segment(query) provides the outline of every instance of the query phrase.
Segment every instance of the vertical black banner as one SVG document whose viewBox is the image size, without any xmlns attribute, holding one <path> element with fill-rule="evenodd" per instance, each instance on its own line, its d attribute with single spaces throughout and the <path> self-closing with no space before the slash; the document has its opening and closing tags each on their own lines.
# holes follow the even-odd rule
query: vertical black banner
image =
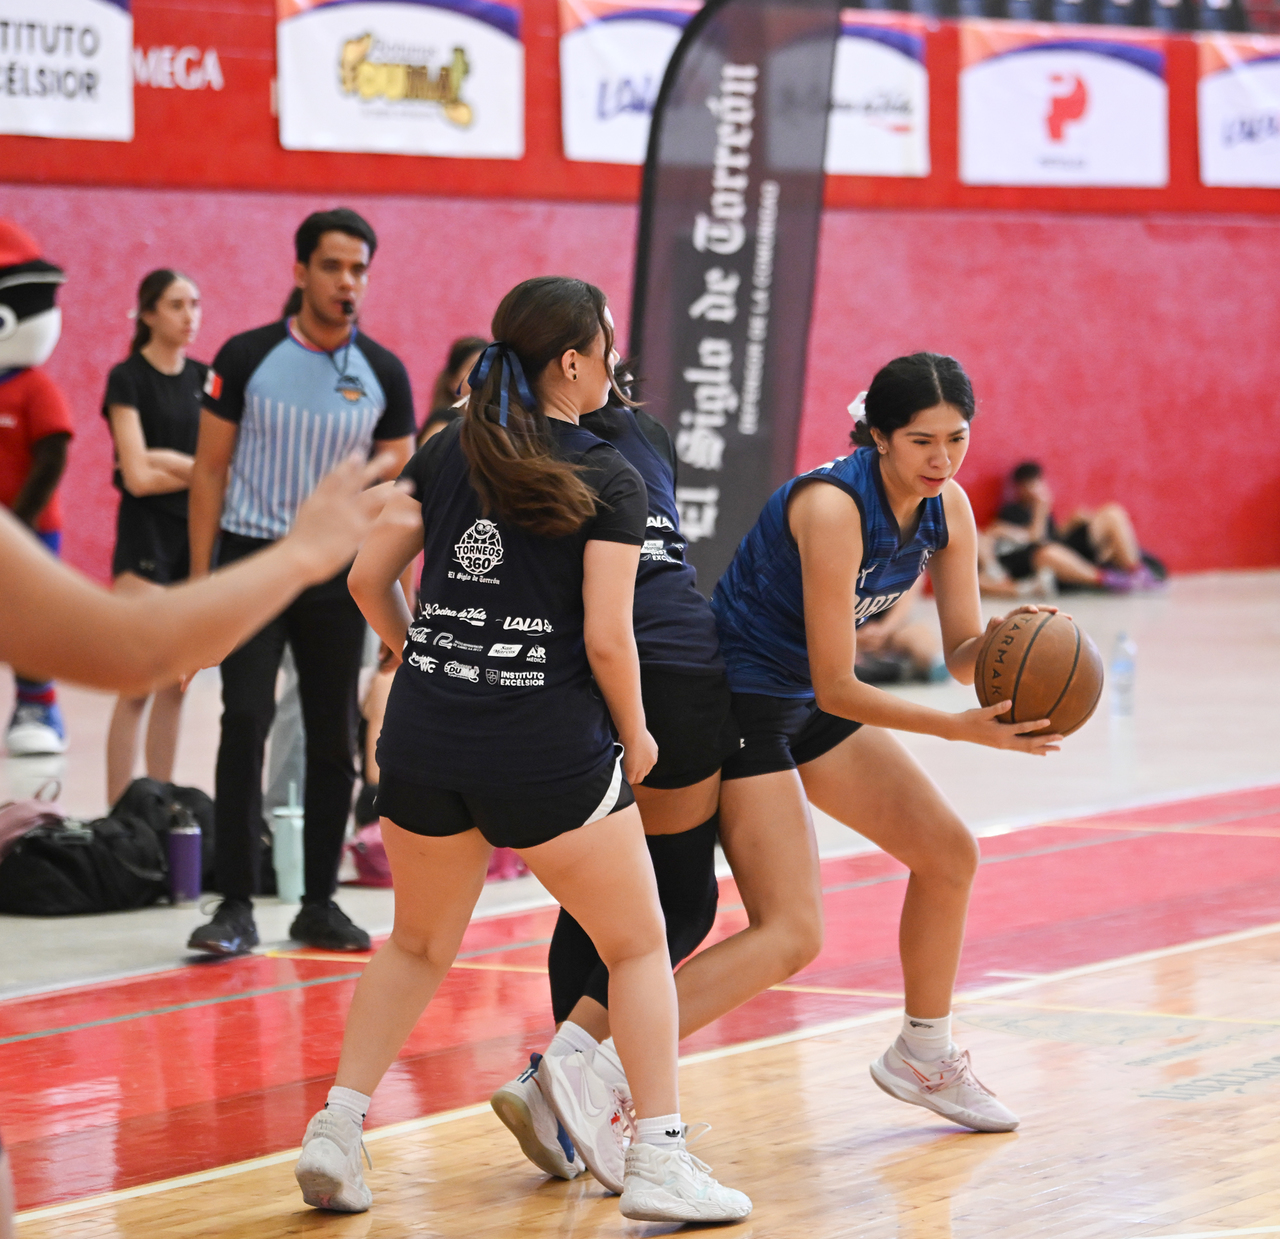
<svg viewBox="0 0 1280 1239">
<path fill-rule="evenodd" d="M 689 24 L 670 62 L 654 110 L 645 169 L 631 318 L 630 346 L 645 407 L 671 430 L 681 462 L 678 492 L 683 530 L 704 592 L 709 594 L 768 496 L 793 470 L 803 393 L 824 179 L 823 167 L 833 62 L 840 26 L 839 0 L 710 0 Z"/>
</svg>

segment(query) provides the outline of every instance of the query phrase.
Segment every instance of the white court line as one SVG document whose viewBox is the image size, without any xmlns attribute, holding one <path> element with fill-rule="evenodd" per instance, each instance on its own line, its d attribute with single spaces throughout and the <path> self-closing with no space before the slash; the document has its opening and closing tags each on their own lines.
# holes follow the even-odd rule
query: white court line
<svg viewBox="0 0 1280 1239">
<path fill-rule="evenodd" d="M 1267 1234 L 1280 1234 L 1280 1225 L 1252 1228 L 1220 1230 L 1189 1233 L 1167 1236 L 1144 1236 L 1139 1239 L 1226 1239 L 1231 1236 L 1237 1236 Z"/>
<path fill-rule="evenodd" d="M 18 1213 L 17 1222 L 49 1220 L 176 1189 L 193 1186 L 288 1162 L 299 1156 L 301 1149 L 294 1149 L 188 1175 Z M 1051 983 L 1243 941 L 1280 932 L 1280 922 L 1068 969 L 1025 980 L 1015 981 L 957 994 L 955 1002 L 998 997 Z M 825 1036 L 901 1016 L 903 1007 L 889 1008 L 685 1056 L 679 1060 L 683 1068 L 796 1042 Z M 365 1133 L 365 1143 L 376 1142 L 487 1113 L 491 1107 L 486 1102 L 378 1128 Z M 1261 1230 L 1206 1232 L 1202 1235 L 1149 1236 L 1145 1239 L 1211 1239 L 1238 1234 L 1280 1233 L 1280 1226 Z"/>
</svg>

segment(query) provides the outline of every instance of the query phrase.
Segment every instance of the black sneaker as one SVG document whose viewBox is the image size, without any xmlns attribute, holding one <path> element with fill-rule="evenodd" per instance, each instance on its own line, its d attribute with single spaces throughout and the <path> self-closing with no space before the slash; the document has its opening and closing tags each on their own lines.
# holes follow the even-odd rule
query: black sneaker
<svg viewBox="0 0 1280 1239">
<path fill-rule="evenodd" d="M 335 951 L 364 952 L 371 950 L 371 941 L 368 934 L 353 923 L 333 900 L 322 903 L 304 903 L 300 912 L 290 927 L 289 934 L 292 939 L 314 948 Z"/>
<path fill-rule="evenodd" d="M 220 956 L 233 956 L 247 953 L 260 943 L 251 902 L 244 899 L 228 898 L 219 903 L 211 921 L 195 930 L 186 944 L 189 950 Z"/>
</svg>

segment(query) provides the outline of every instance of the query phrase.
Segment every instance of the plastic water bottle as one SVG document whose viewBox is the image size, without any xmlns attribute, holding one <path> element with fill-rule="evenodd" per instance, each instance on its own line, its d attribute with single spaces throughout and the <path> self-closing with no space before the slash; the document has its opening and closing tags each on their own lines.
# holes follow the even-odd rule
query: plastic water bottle
<svg viewBox="0 0 1280 1239">
<path fill-rule="evenodd" d="M 304 887 L 304 849 L 303 845 L 304 811 L 298 800 L 298 783 L 291 780 L 289 784 L 289 803 L 272 811 L 275 819 L 273 834 L 273 864 L 276 874 L 278 899 L 283 903 L 301 903 Z"/>
<path fill-rule="evenodd" d="M 1112 653 L 1109 670 L 1111 714 L 1117 718 L 1131 718 L 1134 714 L 1134 704 L 1137 646 L 1127 633 L 1122 631 L 1117 636 Z"/>
<path fill-rule="evenodd" d="M 202 886 L 202 830 L 186 806 L 176 805 L 172 808 L 178 822 L 167 832 L 167 848 L 171 902 L 175 905 L 197 901 L 200 897 Z"/>
</svg>

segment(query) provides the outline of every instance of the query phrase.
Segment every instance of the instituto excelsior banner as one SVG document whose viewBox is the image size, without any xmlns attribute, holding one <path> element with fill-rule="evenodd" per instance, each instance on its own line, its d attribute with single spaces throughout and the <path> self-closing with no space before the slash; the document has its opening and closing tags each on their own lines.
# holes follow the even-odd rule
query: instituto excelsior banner
<svg viewBox="0 0 1280 1239">
<path fill-rule="evenodd" d="M 926 177 L 930 170 L 928 122 L 928 75 L 925 63 L 926 20 L 909 14 L 866 10 L 843 10 L 841 35 L 836 50 L 825 164 L 827 174 L 909 177 Z"/>
<path fill-rule="evenodd" d="M 1161 187 L 1168 182 L 1168 106 L 1163 38 L 1158 34 L 1122 29 L 974 20 L 961 22 L 960 127 L 960 181 L 976 185 L 1126 186 Z"/>
<path fill-rule="evenodd" d="M 502 4 L 487 0 L 277 0 L 278 101 L 281 145 L 287 149 L 370 152 L 465 157 L 520 158 L 524 150 L 524 54 L 520 34 L 520 0 Z"/>
<path fill-rule="evenodd" d="M 676 494 L 684 536 L 703 591 L 709 593 L 771 491 L 794 472 L 824 184 L 823 165 L 835 48 L 839 35 L 839 0 L 711 0 L 688 24 L 659 91 L 644 172 L 630 328 L 630 349 L 642 402 L 672 433 L 681 468 Z"/>
<path fill-rule="evenodd" d="M 566 159 L 638 165 L 644 162 L 652 110 L 667 65 L 687 22 L 702 6 L 702 0 L 559 0 L 563 143 Z M 926 21 L 908 14 L 845 10 L 836 53 L 825 171 L 851 175 L 927 176 L 929 172 L 928 121 L 928 80 L 924 61 Z"/>
<path fill-rule="evenodd" d="M 0 11 L 0 133 L 58 138 L 131 141 L 134 133 L 132 62 L 133 25 L 129 0 L 6 0 Z"/>
<path fill-rule="evenodd" d="M 1202 34 L 1197 36 L 1199 63 L 1198 102 L 1200 170 L 1201 182 L 1208 186 L 1280 188 L 1280 36 Z"/>
</svg>

